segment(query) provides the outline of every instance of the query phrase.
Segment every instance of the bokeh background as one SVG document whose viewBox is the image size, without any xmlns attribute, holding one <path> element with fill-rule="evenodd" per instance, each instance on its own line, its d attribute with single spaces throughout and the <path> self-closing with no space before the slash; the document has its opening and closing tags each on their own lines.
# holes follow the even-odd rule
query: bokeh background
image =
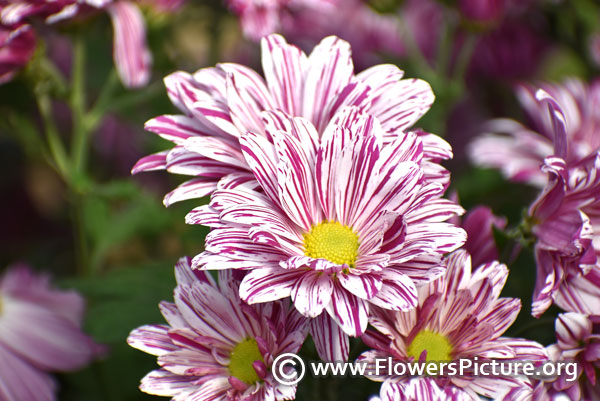
<svg viewBox="0 0 600 401">
<path fill-rule="evenodd" d="M 155 399 L 138 391 L 139 379 L 155 367 L 155 358 L 128 347 L 125 340 L 130 330 L 143 324 L 163 322 L 157 307 L 159 300 L 171 300 L 174 284 L 173 265 L 180 256 L 200 253 L 207 229 L 183 223 L 186 213 L 199 204 L 198 200 L 180 202 L 166 209 L 161 197 L 184 179 L 171 174 L 154 172 L 131 176 L 131 168 L 141 156 L 171 147 L 167 142 L 143 130 L 144 121 L 162 114 L 177 113 L 167 96 L 161 78 L 176 70 L 191 71 L 225 61 L 239 62 L 260 71 L 260 49 L 258 43 L 243 32 L 235 2 L 190 0 L 167 12 L 141 4 L 147 26 L 147 35 L 154 61 L 149 85 L 132 91 L 117 83 L 109 102 L 98 117 L 97 127 L 90 133 L 85 167 L 67 183 L 46 151 L 43 120 L 36 98 L 40 85 L 48 84 L 39 66 L 49 62 L 67 82 L 72 77 L 73 35 L 82 38 L 85 49 L 85 97 L 91 105 L 114 74 L 112 56 L 112 29 L 107 14 L 96 14 L 56 25 L 36 27 L 39 31 L 35 57 L 12 81 L 0 86 L 0 270 L 16 262 L 26 262 L 37 270 L 50 272 L 60 287 L 78 289 L 87 299 L 86 331 L 110 349 L 107 356 L 79 372 L 59 375 L 59 400 L 90 400 L 121 401 Z M 600 2 L 593 0 L 549 1 L 539 0 L 469 1 L 399 0 L 334 1 L 333 10 L 303 14 L 297 9 L 287 10 L 279 31 L 308 52 L 322 37 L 333 33 L 351 42 L 357 71 L 375 63 L 390 62 L 405 70 L 408 77 L 419 77 L 431 83 L 437 98 L 432 110 L 416 125 L 444 137 L 454 147 L 455 159 L 446 164 L 453 175 L 450 191 L 466 209 L 483 204 L 490 206 L 497 215 L 506 216 L 509 228 L 519 224 L 523 211 L 537 195 L 535 189 L 505 181 L 498 172 L 476 168 L 468 163 L 465 147 L 483 129 L 482 124 L 492 117 L 509 117 L 525 121 L 512 89 L 517 82 L 561 81 L 570 76 L 591 82 L 600 72 Z M 506 335 L 530 337 L 546 345 L 554 342 L 554 309 L 535 322 L 531 320 L 529 308 L 536 267 L 531 252 L 524 248 L 515 258 L 517 245 L 506 232 L 495 232 L 501 259 L 509 264 L 511 274 L 503 295 L 521 297 L 524 306 L 520 318 Z M 326 383 L 308 380 L 299 387 L 298 400 L 330 399 L 338 391 L 338 399 L 363 400 L 377 392 L 378 385 L 363 379 L 331 380 Z M 51 110 L 61 141 L 68 145 L 73 139 L 73 110 L 61 88 L 51 91 Z M 351 353 L 357 355 L 361 349 L 357 344 Z M 305 353 L 314 353 L 307 344 Z"/>
</svg>

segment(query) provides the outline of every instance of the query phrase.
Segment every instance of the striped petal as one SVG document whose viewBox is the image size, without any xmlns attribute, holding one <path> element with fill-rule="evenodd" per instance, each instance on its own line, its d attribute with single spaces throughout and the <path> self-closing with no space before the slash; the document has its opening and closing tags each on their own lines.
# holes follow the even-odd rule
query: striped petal
<svg viewBox="0 0 600 401">
<path fill-rule="evenodd" d="M 391 132 L 407 130 L 427 112 L 431 106 L 435 97 L 429 84 L 423 80 L 415 79 L 403 79 L 392 85 L 373 102 L 371 107 L 368 112 L 377 117 L 386 131 Z"/>
<path fill-rule="evenodd" d="M 350 47 L 348 43 L 334 36 L 330 36 L 322 40 L 313 50 L 308 59 L 308 67 L 305 74 L 304 82 L 302 115 L 313 123 L 319 132 L 322 132 L 327 122 L 325 118 L 329 112 L 327 107 L 330 100 L 337 95 L 350 83 L 353 73 L 353 67 Z"/>
<path fill-rule="evenodd" d="M 163 151 L 143 157 L 135 164 L 131 171 L 131 174 L 137 174 L 141 172 L 161 170 L 166 170 L 166 158 L 169 152 L 170 151 Z"/>
<path fill-rule="evenodd" d="M 349 338 L 328 314 L 324 313 L 310 320 L 310 333 L 313 338 L 317 352 L 320 358 L 325 361 L 347 361 L 349 353 Z"/>
<path fill-rule="evenodd" d="M 327 307 L 327 311 L 332 318 L 346 334 L 355 337 L 360 336 L 366 329 L 368 321 L 368 306 L 367 302 L 355 296 L 342 287 L 338 282 L 334 282 L 334 287 L 331 302 Z"/>
<path fill-rule="evenodd" d="M 290 296 L 297 281 L 301 279 L 304 272 L 299 272 L 295 270 L 289 270 L 278 268 L 262 268 L 250 271 L 244 278 L 240 286 L 240 297 L 246 302 L 252 304 L 272 301 Z"/>
<path fill-rule="evenodd" d="M 308 64 L 308 60 L 305 54 L 300 49 L 295 46 L 287 44 L 284 38 L 278 35 L 271 35 L 262 39 L 261 43 L 262 53 L 262 64 L 265 77 L 270 93 L 272 94 L 277 105 L 284 111 L 292 115 L 300 115 L 302 108 L 302 100 L 303 76 Z"/>
<path fill-rule="evenodd" d="M 179 186 L 174 190 L 168 193 L 163 200 L 164 205 L 168 207 L 174 203 L 190 199 L 201 198 L 210 194 L 216 189 L 217 185 L 215 181 L 209 180 L 202 178 L 198 178 L 187 181 Z"/>
<path fill-rule="evenodd" d="M 329 303 L 333 292 L 333 283 L 329 275 L 313 271 L 303 275 L 301 279 L 297 281 L 292 289 L 291 295 L 294 305 L 299 312 L 305 316 L 312 318 L 318 316 Z"/>
<path fill-rule="evenodd" d="M 144 352 L 157 356 L 163 355 L 171 351 L 178 349 L 178 347 L 173 344 L 168 335 L 169 326 L 161 325 L 148 325 L 137 328 L 130 333 L 127 339 L 127 343 L 131 346 Z"/>
<path fill-rule="evenodd" d="M 125 1 L 119 1 L 109 4 L 107 8 L 112 21 L 114 32 L 114 46 L 113 53 L 116 66 L 121 80 L 126 87 L 133 88 L 144 86 L 149 82 L 152 57 L 146 42 L 146 31 L 144 19 L 136 4 Z"/>
<path fill-rule="evenodd" d="M 417 306 L 417 291 L 414 282 L 408 276 L 397 269 L 391 268 L 383 269 L 382 276 L 382 284 L 380 289 L 373 297 L 369 298 L 369 302 L 385 309 L 407 311 L 413 309 Z"/>
<path fill-rule="evenodd" d="M 157 134 L 163 138 L 177 144 L 182 144 L 188 138 L 197 136 L 210 135 L 212 134 L 209 129 L 205 128 L 197 119 L 181 115 L 162 115 L 146 122 L 144 126 L 146 130 Z"/>
<path fill-rule="evenodd" d="M 140 390 L 146 393 L 159 396 L 173 396 L 178 395 L 184 392 L 190 391 L 190 387 L 193 387 L 197 378 L 193 376 L 183 376 L 174 374 L 165 370 L 160 369 L 151 372 L 143 378 L 140 386 Z"/>
</svg>

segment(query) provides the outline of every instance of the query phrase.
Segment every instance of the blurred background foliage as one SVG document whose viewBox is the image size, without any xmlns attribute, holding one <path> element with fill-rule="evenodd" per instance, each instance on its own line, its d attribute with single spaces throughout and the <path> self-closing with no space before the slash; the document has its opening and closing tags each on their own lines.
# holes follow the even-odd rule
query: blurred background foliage
<svg viewBox="0 0 600 401">
<path fill-rule="evenodd" d="M 115 82 L 111 53 L 112 32 L 105 14 L 52 31 L 39 43 L 34 60 L 15 80 L 0 87 L 0 222 L 0 267 L 22 260 L 54 275 L 62 286 L 79 290 L 88 299 L 87 330 L 97 341 L 110 346 L 108 357 L 79 372 L 60 375 L 60 400 L 132 400 L 153 399 L 136 389 L 141 378 L 155 367 L 155 358 L 128 347 L 125 340 L 130 330 L 144 324 L 164 322 L 157 308 L 159 300 L 172 300 L 174 263 L 181 255 L 194 255 L 202 250 L 206 228 L 185 225 L 183 216 L 200 202 L 186 200 L 165 210 L 161 196 L 183 180 L 160 171 L 132 177 L 129 170 L 141 156 L 171 147 L 167 142 L 143 130 L 144 121 L 161 114 L 177 113 L 165 94 L 162 77 L 178 69 L 191 71 L 223 61 L 238 61 L 260 71 L 260 48 L 242 37 L 237 20 L 220 0 L 188 1 L 180 12 L 162 15 L 146 8 L 149 41 L 154 59 L 152 84 L 140 90 L 128 91 Z M 454 147 L 455 159 L 446 165 L 454 175 L 449 193 L 456 193 L 465 209 L 485 203 L 498 215 L 507 217 L 510 228 L 519 225 L 524 208 L 537 196 L 534 188 L 507 183 L 497 172 L 475 168 L 467 163 L 464 145 L 481 130 L 481 123 L 492 117 L 507 116 L 523 120 L 511 86 L 518 81 L 560 80 L 573 75 L 589 81 L 599 73 L 589 53 L 589 38 L 600 31 L 600 3 L 593 0 L 541 1 L 525 24 L 532 24 L 548 45 L 530 71 L 507 76 L 477 73 L 472 50 L 497 27 L 479 25 L 461 17 L 454 0 L 445 2 L 446 16 L 436 57 L 428 58 L 413 49 L 401 57 L 379 54 L 381 62 L 393 62 L 406 71 L 406 76 L 423 78 L 432 84 L 437 100 L 432 109 L 417 125 L 445 137 Z M 90 124 L 96 127 L 90 132 L 82 169 L 66 177 L 47 153 L 43 135 L 44 123 L 36 96 L 41 90 L 51 95 L 50 111 L 55 121 L 61 142 L 73 141 L 72 118 L 67 89 L 57 74 L 68 78 L 72 72 L 73 35 L 80 37 L 86 50 L 84 91 Z M 524 306 L 518 321 L 507 334 L 527 337 L 548 344 L 554 341 L 553 323 L 556 310 L 549 311 L 539 321 L 532 321 L 529 308 L 536 269 L 530 249 L 524 249 L 514 258 L 515 240 L 507 232 L 496 232 L 498 245 L 511 273 L 503 295 L 521 298 Z M 378 384 L 355 378 L 352 386 L 341 386 L 336 378 L 325 387 L 313 380 L 299 386 L 298 400 L 326 400 L 328 392 L 339 392 L 338 399 L 361 400 L 376 392 Z M 404 4 L 398 0 L 370 0 L 369 5 L 380 14 L 401 15 Z M 317 358 L 309 341 L 302 351 Z M 105 87 L 110 86 L 110 101 L 102 101 Z M 355 356 L 361 351 L 358 340 L 352 352 Z"/>
</svg>

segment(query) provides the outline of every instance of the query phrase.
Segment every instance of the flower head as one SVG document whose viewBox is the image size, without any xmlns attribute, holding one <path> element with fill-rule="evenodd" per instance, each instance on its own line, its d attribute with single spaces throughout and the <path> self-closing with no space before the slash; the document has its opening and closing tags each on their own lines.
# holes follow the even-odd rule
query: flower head
<svg viewBox="0 0 600 401">
<path fill-rule="evenodd" d="M 430 281 L 442 273 L 441 256 L 461 246 L 466 238 L 464 230 L 444 221 L 462 212 L 462 208 L 443 198 L 444 186 L 427 180 L 422 164 L 424 159 L 422 138 L 415 133 L 397 134 L 397 138 L 384 146 L 385 132 L 375 118 L 358 112 L 355 108 L 345 108 L 325 130 L 320 139 L 317 129 L 306 119 L 298 117 L 289 119 L 281 111 L 262 114 L 267 124 L 266 134 L 274 143 L 257 133 L 248 132 L 240 138 L 242 152 L 256 177 L 262 191 L 258 192 L 251 187 L 224 188 L 213 193 L 210 205 L 197 208 L 188 215 L 188 221 L 213 226 L 206 242 L 206 251 L 194 258 L 194 265 L 203 269 L 250 269 L 240 285 L 240 297 L 250 303 L 266 302 L 291 296 L 297 309 L 306 316 L 313 318 L 325 311 L 348 335 L 359 336 L 365 331 L 370 304 L 396 310 L 409 310 L 417 305 L 416 284 Z"/>
<path fill-rule="evenodd" d="M 448 257 L 446 261 L 448 268 L 444 276 L 430 284 L 419 289 L 419 300 L 417 309 L 408 312 L 374 309 L 369 323 L 378 331 L 368 331 L 362 338 L 373 350 L 363 353 L 359 360 L 373 363 L 375 359 L 392 358 L 396 361 L 451 361 L 463 359 L 529 360 L 546 360 L 547 356 L 543 346 L 531 341 L 501 336 L 514 321 L 520 310 L 520 299 L 498 297 L 508 276 L 508 268 L 496 262 L 487 263 L 472 271 L 470 257 L 465 251 L 457 251 Z M 450 376 L 429 377 L 422 379 L 430 383 L 422 387 L 434 394 L 437 387 L 447 392 L 452 391 L 458 399 L 479 400 L 479 395 L 495 398 L 508 388 L 522 386 L 527 380 L 515 377 L 478 377 L 468 374 L 460 377 Z M 383 401 L 399 399 L 394 395 L 402 392 L 407 383 L 405 377 L 383 376 L 366 376 L 384 382 L 380 393 Z"/>
<path fill-rule="evenodd" d="M 547 348 L 552 360 L 557 361 L 577 362 L 576 380 L 570 375 L 561 375 L 552 382 L 543 383 L 543 390 L 550 396 L 557 394 L 565 394 L 572 400 L 592 401 L 600 398 L 600 383 L 597 376 L 600 365 L 600 316 L 588 315 L 577 313 L 566 313 L 558 316 L 555 323 L 557 343 Z"/>
<path fill-rule="evenodd" d="M 152 59 L 146 43 L 146 28 L 142 13 L 134 2 L 114 0 L 85 0 L 81 1 L 71 0 L 8 0 L 4 0 L 0 5 L 4 3 L 4 7 L 0 8 L 0 21 L 3 25 L 20 27 L 25 26 L 30 27 L 29 22 L 34 18 L 43 19 L 46 24 L 52 24 L 84 15 L 92 11 L 101 9 L 108 12 L 113 24 L 114 36 L 113 56 L 120 79 L 125 86 L 132 88 L 144 86 L 149 82 Z"/>
<path fill-rule="evenodd" d="M 218 285 L 208 273 L 191 271 L 188 258 L 181 258 L 175 268 L 177 286 L 174 293 L 175 303 L 162 302 L 159 307 L 168 324 L 143 326 L 133 331 L 127 341 L 133 347 L 157 356 L 161 369 L 149 373 L 142 381 L 141 390 L 150 394 L 170 396 L 174 399 L 229 400 L 252 400 L 269 401 L 294 399 L 296 386 L 278 384 L 270 370 L 275 357 L 284 353 L 297 353 L 305 338 L 307 330 L 307 320 L 283 302 L 250 306 L 239 300 L 238 289 L 239 281 L 234 273 L 227 271 L 220 272 Z"/>
<path fill-rule="evenodd" d="M 165 169 L 171 173 L 190 175 L 195 177 L 168 194 L 163 202 L 168 205 L 181 200 L 207 196 L 218 187 L 231 187 L 255 181 L 252 171 L 241 150 L 239 138 L 249 130 L 272 144 L 274 139 L 266 133 L 268 121 L 263 118 L 262 111 L 275 110 L 288 117 L 303 117 L 314 126 L 319 139 L 328 125 L 344 107 L 350 106 L 377 118 L 384 130 L 383 141 L 388 144 L 411 127 L 430 107 L 434 98 L 431 88 L 426 82 L 416 79 L 401 79 L 404 73 L 394 65 L 378 65 L 355 75 L 348 43 L 336 37 L 326 37 L 308 56 L 298 48 L 288 44 L 280 35 L 271 35 L 261 40 L 264 79 L 254 71 L 241 65 L 225 63 L 213 68 L 204 68 L 193 74 L 177 72 L 165 78 L 169 98 L 184 115 L 163 115 L 146 122 L 146 129 L 174 142 L 176 146 L 172 149 L 142 158 L 133 169 L 133 173 L 144 171 Z M 435 162 L 453 157 L 450 146 L 438 136 L 420 132 L 423 148 L 423 168 L 430 179 L 448 185 L 449 173 Z"/>
<path fill-rule="evenodd" d="M 524 84 L 516 87 L 516 94 L 526 114 L 529 124 L 525 125 L 510 119 L 500 119 L 491 121 L 487 127 L 490 132 L 477 139 L 471 144 L 469 152 L 473 161 L 481 166 L 499 168 L 507 178 L 514 181 L 527 183 L 542 187 L 547 183 L 547 175 L 539 168 L 543 163 L 545 158 L 552 155 L 561 156 L 554 153 L 555 124 L 552 114 L 548 112 L 548 103 L 537 98 L 538 87 Z M 600 139 L 597 134 L 600 127 L 600 115 L 597 111 L 600 107 L 600 82 L 593 83 L 589 86 L 576 79 L 570 79 L 561 84 L 541 84 L 541 89 L 556 102 L 556 106 L 564 117 L 566 140 L 566 153 L 564 157 L 567 166 L 574 166 L 600 149 Z"/>
<path fill-rule="evenodd" d="M 562 86 L 545 86 L 551 92 L 541 89 L 534 93 L 530 87 L 521 87 L 519 94 L 538 133 L 534 132 L 515 122 L 507 120 L 497 120 L 491 125 L 512 133 L 507 136 L 489 134 L 474 142 L 471 151 L 473 158 L 482 164 L 501 168 L 506 175 L 515 180 L 545 186 L 542 192 L 530 208 L 527 224 L 535 241 L 535 250 L 537 273 L 532 312 L 533 316 L 539 316 L 554 302 L 566 310 L 585 313 L 593 313 L 593 305 L 600 295 L 600 266 L 598 256 L 599 252 L 597 239 L 600 232 L 600 163 L 600 143 L 595 134 L 600 123 L 595 107 L 600 99 L 600 86 L 596 85 L 587 88 L 580 82 L 573 80 Z"/>
<path fill-rule="evenodd" d="M 27 266 L 13 266 L 0 279 L 0 366 L 0 394 L 3 400 L 11 401 L 30 400 L 55 400 L 56 384 L 48 372 L 77 370 L 87 364 L 104 350 L 81 331 L 84 307 L 83 299 L 73 291 L 61 291 L 50 287 L 48 277 L 34 274 Z"/>
</svg>

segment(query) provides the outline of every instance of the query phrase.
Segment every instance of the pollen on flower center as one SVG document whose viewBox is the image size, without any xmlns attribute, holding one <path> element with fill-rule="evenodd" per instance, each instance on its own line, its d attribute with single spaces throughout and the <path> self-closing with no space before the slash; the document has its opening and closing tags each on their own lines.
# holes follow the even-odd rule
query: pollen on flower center
<svg viewBox="0 0 600 401">
<path fill-rule="evenodd" d="M 305 255 L 317 259 L 325 259 L 339 265 L 346 265 L 353 267 L 357 259 L 359 244 L 359 237 L 349 226 L 345 226 L 338 222 L 332 222 L 324 221 L 323 223 L 313 226 L 309 233 L 304 234 L 304 243 Z"/>
<path fill-rule="evenodd" d="M 258 348 L 256 340 L 252 338 L 248 338 L 235 346 L 230 355 L 230 359 L 229 370 L 232 376 L 237 378 L 247 384 L 253 384 L 260 380 L 253 366 L 253 363 L 258 360 L 264 362 L 263 358 Z"/>
<path fill-rule="evenodd" d="M 453 349 L 451 344 L 447 337 L 429 330 L 423 330 L 418 333 L 408 347 L 407 352 L 408 356 L 411 356 L 418 360 L 424 350 L 427 350 L 426 359 L 427 362 L 431 362 L 448 361 L 452 360 L 452 356 L 451 356 Z"/>
</svg>

